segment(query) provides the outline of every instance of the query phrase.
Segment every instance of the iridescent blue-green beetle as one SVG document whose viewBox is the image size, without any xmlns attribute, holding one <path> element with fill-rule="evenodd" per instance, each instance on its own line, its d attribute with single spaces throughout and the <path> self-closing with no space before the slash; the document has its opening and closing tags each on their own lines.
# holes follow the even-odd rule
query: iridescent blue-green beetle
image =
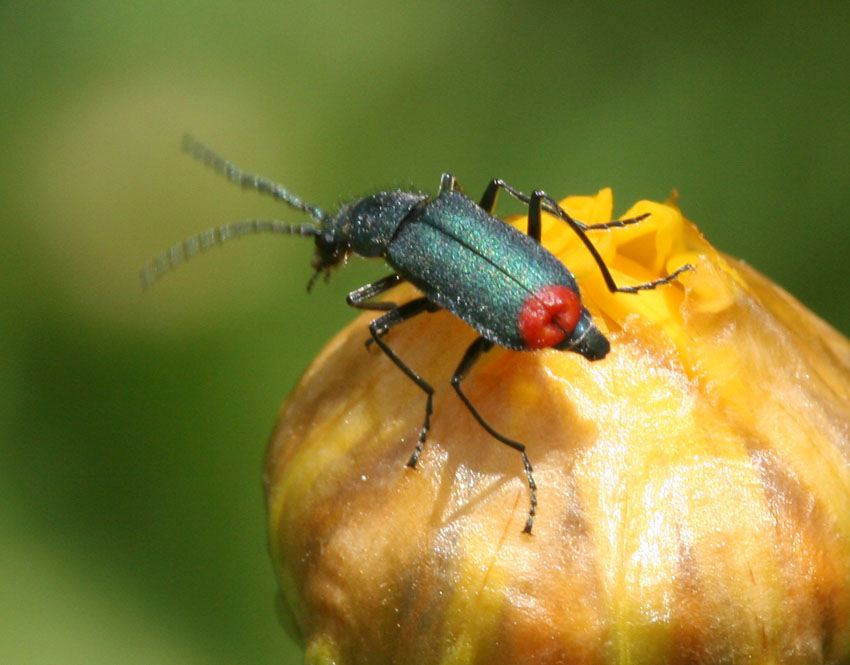
<svg viewBox="0 0 850 665">
<path fill-rule="evenodd" d="M 475 418 L 491 436 L 521 453 L 530 493 L 530 505 L 524 532 L 531 533 L 537 502 L 532 468 L 524 444 L 504 436 L 487 423 L 465 395 L 460 384 L 480 356 L 495 345 L 522 352 L 550 348 L 575 352 L 592 361 L 604 358 L 610 350 L 609 342 L 595 326 L 587 309 L 583 307 L 576 281 L 566 266 L 540 244 L 541 216 L 544 210 L 564 221 L 577 234 L 595 260 L 610 291 L 634 293 L 668 283 L 692 266 L 684 265 L 668 276 L 637 286 L 619 286 L 585 232 L 620 227 L 640 222 L 649 215 L 588 226 L 573 218 L 542 190 L 526 195 L 499 179 L 491 180 L 478 204 L 465 195 L 453 175 L 443 174 L 437 195 L 401 190 L 383 191 L 345 205 L 331 215 L 265 178 L 244 172 L 189 136 L 184 138 L 183 149 L 239 185 L 267 194 L 312 217 L 314 224 L 289 224 L 274 220 L 248 220 L 226 224 L 192 237 L 161 254 L 144 268 L 141 275 L 145 287 L 196 253 L 230 239 L 253 233 L 278 233 L 314 237 L 316 246 L 308 288 L 351 254 L 384 259 L 395 272 L 348 294 L 347 301 L 354 308 L 383 311 L 370 325 L 371 340 L 426 394 L 425 419 L 408 465 L 414 468 L 425 444 L 432 412 L 433 387 L 400 359 L 383 338 L 392 327 L 422 313 L 446 309 L 474 328 L 480 336 L 468 347 L 452 377 L 450 383 Z M 529 207 L 528 226 L 525 234 L 492 215 L 500 189 Z M 405 280 L 424 294 L 402 305 L 372 300 Z"/>
</svg>

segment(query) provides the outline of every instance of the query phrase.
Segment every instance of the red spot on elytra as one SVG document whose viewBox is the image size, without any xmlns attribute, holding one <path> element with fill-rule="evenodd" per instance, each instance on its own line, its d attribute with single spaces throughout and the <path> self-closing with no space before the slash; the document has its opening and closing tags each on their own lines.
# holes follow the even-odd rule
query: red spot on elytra
<svg viewBox="0 0 850 665">
<path fill-rule="evenodd" d="M 574 329 L 581 315 L 581 304 L 577 291 L 563 285 L 550 285 L 542 288 L 528 298 L 522 306 L 518 320 L 520 334 L 528 349 L 549 348 L 563 341 Z"/>
</svg>

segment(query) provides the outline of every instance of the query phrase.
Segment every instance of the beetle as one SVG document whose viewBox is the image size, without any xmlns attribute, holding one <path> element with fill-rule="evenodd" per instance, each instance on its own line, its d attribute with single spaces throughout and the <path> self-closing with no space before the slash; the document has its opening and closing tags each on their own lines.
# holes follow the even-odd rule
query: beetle
<svg viewBox="0 0 850 665">
<path fill-rule="evenodd" d="M 233 182 L 271 196 L 310 216 L 315 223 L 290 224 L 274 220 L 251 219 L 216 227 L 182 241 L 147 264 L 140 274 L 145 287 L 196 253 L 236 237 L 258 233 L 280 233 L 314 238 L 315 246 L 308 292 L 323 273 L 325 278 L 350 255 L 383 259 L 394 270 L 390 275 L 352 291 L 346 301 L 354 308 L 384 312 L 369 324 L 370 340 L 426 395 L 425 416 L 415 448 L 407 464 L 414 468 L 424 448 L 431 422 L 434 388 L 392 350 L 383 338 L 394 327 L 422 313 L 446 309 L 476 330 L 479 336 L 469 345 L 449 382 L 474 418 L 492 437 L 520 453 L 531 498 L 523 532 L 531 533 L 537 506 L 536 485 L 525 445 L 498 432 L 484 419 L 460 386 L 480 357 L 496 345 L 515 351 L 532 351 L 548 348 L 575 352 L 592 362 L 606 357 L 611 347 L 581 302 L 578 286 L 570 270 L 541 244 L 541 218 L 544 211 L 562 220 L 575 232 L 594 259 L 610 292 L 635 293 L 667 284 L 692 267 L 686 264 L 665 277 L 634 286 L 619 286 L 586 232 L 623 227 L 645 220 L 649 213 L 629 219 L 589 225 L 574 219 L 541 189 L 527 195 L 498 178 L 490 181 L 478 204 L 466 196 L 453 175 L 443 173 L 437 195 L 401 190 L 382 191 L 343 205 L 332 215 L 298 197 L 284 187 L 261 176 L 245 172 L 190 136 L 184 136 L 182 149 Z M 502 190 L 529 208 L 526 234 L 492 215 L 498 195 Z M 404 281 L 415 285 L 424 295 L 399 305 L 374 299 Z"/>
</svg>

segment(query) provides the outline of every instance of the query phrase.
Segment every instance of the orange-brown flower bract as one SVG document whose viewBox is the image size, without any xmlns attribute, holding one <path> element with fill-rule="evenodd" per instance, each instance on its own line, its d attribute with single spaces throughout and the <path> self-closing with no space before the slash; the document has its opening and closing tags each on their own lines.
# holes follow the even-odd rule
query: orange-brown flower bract
<svg viewBox="0 0 850 665">
<path fill-rule="evenodd" d="M 715 251 L 672 203 L 640 202 L 623 217 L 652 213 L 646 221 L 624 229 L 596 232 L 591 237 L 620 285 L 650 281 L 690 262 L 696 269 L 671 285 L 637 295 L 610 294 L 589 254 L 564 224 L 546 218 L 542 242 L 577 275 L 584 302 L 611 341 L 611 353 L 601 362 L 554 350 L 525 353 L 495 349 L 484 356 L 464 384 L 476 407 L 497 430 L 526 444 L 537 479 L 539 504 L 533 535 L 522 534 L 529 496 L 519 456 L 483 431 L 446 383 L 475 332 L 445 311 L 421 316 L 392 331 L 387 340 L 402 359 L 437 387 L 432 429 L 416 470 L 406 467 L 424 415 L 424 395 L 377 349 L 364 350 L 368 313 L 350 325 L 317 358 L 283 407 L 268 450 L 265 473 L 272 557 L 279 580 L 283 621 L 306 649 L 306 663 L 522 664 L 835 663 L 850 661 L 850 342 L 748 266 Z M 561 205 L 588 224 L 611 220 L 611 192 L 605 189 L 595 197 L 569 197 Z M 387 298 L 398 302 L 414 293 L 401 287 Z"/>
</svg>

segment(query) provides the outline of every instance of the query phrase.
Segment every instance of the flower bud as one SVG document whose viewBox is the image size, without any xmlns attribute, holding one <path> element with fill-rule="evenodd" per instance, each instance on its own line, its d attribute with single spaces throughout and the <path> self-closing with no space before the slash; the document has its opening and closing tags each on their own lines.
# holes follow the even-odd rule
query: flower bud
<svg viewBox="0 0 850 665">
<path fill-rule="evenodd" d="M 446 311 L 422 315 L 392 329 L 385 339 L 402 360 L 436 387 L 431 431 L 415 469 L 407 466 L 425 415 L 425 394 L 374 345 L 364 349 L 371 313 L 361 317 L 336 337 L 310 367 L 282 409 L 267 454 L 265 475 L 271 554 L 278 579 L 283 620 L 306 649 L 306 663 L 350 664 L 695 663 L 765 664 L 849 662 L 850 652 L 850 342 L 757 272 L 713 249 L 673 203 L 640 202 L 625 215 L 652 214 L 638 225 L 587 233 L 620 286 L 655 280 L 690 262 L 695 269 L 669 284 L 637 294 L 610 293 L 588 251 L 564 223 L 544 215 L 543 244 L 575 272 L 584 303 L 612 345 L 606 358 L 594 362 L 565 351 L 514 352 L 495 347 L 476 364 L 462 385 L 474 406 L 495 430 L 526 445 L 537 485 L 538 508 L 532 535 L 523 533 L 530 497 L 519 454 L 484 431 L 447 384 L 476 332 Z M 588 225 L 611 220 L 612 194 L 605 189 L 596 196 L 567 198 L 561 206 Z M 398 303 L 416 296 L 412 288 L 400 287 L 386 298 Z"/>
</svg>

